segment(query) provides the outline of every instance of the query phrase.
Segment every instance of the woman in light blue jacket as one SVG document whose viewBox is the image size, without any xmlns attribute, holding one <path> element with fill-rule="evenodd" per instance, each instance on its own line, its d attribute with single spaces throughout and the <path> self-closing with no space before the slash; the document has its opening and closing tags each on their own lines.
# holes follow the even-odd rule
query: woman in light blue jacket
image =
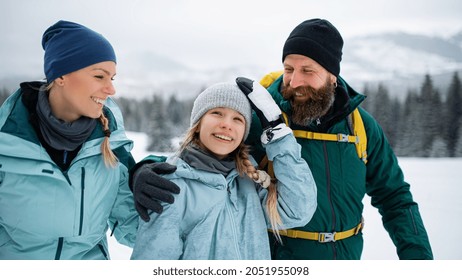
<svg viewBox="0 0 462 280">
<path fill-rule="evenodd" d="M 274 103 L 266 90 L 262 88 L 255 90 L 247 97 L 236 83 L 220 83 L 210 87 L 200 94 L 195 101 L 191 115 L 191 127 L 186 136 L 178 155 L 168 159 L 169 163 L 175 164 L 177 168 L 175 172 L 164 176 L 180 187 L 180 191 L 173 204 L 163 204 L 164 210 L 161 214 L 151 213 L 149 222 L 145 222 L 141 219 L 136 243 L 131 258 L 136 259 L 270 259 L 270 253 L 267 229 L 285 229 L 304 225 L 310 220 L 316 208 L 316 188 L 310 169 L 300 154 L 300 148 L 291 131 L 285 124 L 269 128 L 263 139 L 269 159 L 274 161 L 275 173 L 278 183 L 270 183 L 266 173 L 259 172 L 253 167 L 254 161 L 248 154 L 248 149 L 243 143 L 249 132 L 251 117 L 251 102 L 257 106 L 256 100 L 265 100 Z M 273 108 L 272 114 L 278 117 L 280 113 L 280 108 L 265 104 L 264 108 Z M 265 137 L 272 134 L 270 138 Z"/>
<path fill-rule="evenodd" d="M 116 72 L 116 58 L 113 48 L 103 36 L 81 25 L 71 22 L 59 21 L 44 32 L 42 43 L 45 53 L 44 69 L 47 81 L 21 83 L 19 89 L 7 99 L 0 109 L 0 259 L 110 259 L 106 235 L 109 227 L 119 242 L 128 246 L 134 245 L 138 223 L 138 216 L 134 206 L 132 194 L 128 186 L 128 169 L 135 163 L 130 153 L 133 143 L 126 137 L 121 112 L 110 96 L 115 93 L 112 81 Z"/>
</svg>

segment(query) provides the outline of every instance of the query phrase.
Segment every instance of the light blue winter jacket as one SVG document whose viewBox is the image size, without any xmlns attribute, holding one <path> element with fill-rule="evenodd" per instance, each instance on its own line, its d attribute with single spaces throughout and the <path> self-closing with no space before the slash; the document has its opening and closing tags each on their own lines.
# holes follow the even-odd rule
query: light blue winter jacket
<svg viewBox="0 0 462 280">
<path fill-rule="evenodd" d="M 151 213 L 149 223 L 141 221 L 135 246 L 131 259 L 270 259 L 270 252 L 267 228 L 271 228 L 269 221 L 265 214 L 267 190 L 260 187 L 247 177 L 243 178 L 234 170 L 226 177 L 220 174 L 194 169 L 181 159 L 172 158 L 168 161 L 177 165 L 177 172 L 164 176 L 179 186 L 181 190 L 173 204 L 163 204 L 164 210 L 162 214 Z M 300 148 L 292 134 L 267 144 L 266 149 L 270 160 L 274 160 L 274 167 L 278 183 L 278 209 L 285 229 L 304 225 L 312 218 L 316 208 L 316 186 L 310 170 L 300 154 Z"/>
<path fill-rule="evenodd" d="M 97 125 L 93 133 L 84 144 L 66 172 L 61 171 L 41 145 L 34 130 L 28 120 L 29 115 L 21 99 L 21 89 L 6 100 L 0 109 L 0 259 L 109 259 L 106 235 L 109 227 L 114 230 L 114 235 L 120 243 L 130 246 L 134 244 L 138 222 L 138 216 L 133 204 L 133 197 L 128 185 L 128 163 L 133 162 L 130 152 L 133 144 L 125 135 L 121 113 L 114 101 L 108 98 L 104 111 L 109 119 L 111 134 L 110 139 L 111 147 L 120 160 L 117 168 L 106 168 L 101 153 L 101 144 L 103 137 L 101 125 Z"/>
</svg>

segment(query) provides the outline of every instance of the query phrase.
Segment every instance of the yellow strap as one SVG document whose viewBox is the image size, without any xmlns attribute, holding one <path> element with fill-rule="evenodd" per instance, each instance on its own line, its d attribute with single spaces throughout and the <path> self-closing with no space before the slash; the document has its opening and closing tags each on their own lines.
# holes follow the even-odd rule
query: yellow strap
<svg viewBox="0 0 462 280">
<path fill-rule="evenodd" d="M 263 87 L 267 88 L 278 78 L 283 74 L 283 71 L 281 70 L 279 71 L 275 71 L 265 75 L 260 81 L 260 83 Z"/>
<path fill-rule="evenodd" d="M 295 137 L 298 138 L 303 138 L 317 140 L 333 141 L 342 142 L 356 143 L 359 141 L 358 137 L 344 134 L 335 134 L 319 133 L 315 132 L 298 130 L 294 130 L 293 132 Z"/>
<path fill-rule="evenodd" d="M 280 230 L 279 233 L 282 236 L 286 236 L 290 238 L 297 238 L 311 240 L 318 241 L 322 243 L 329 242 L 334 242 L 340 240 L 345 239 L 358 234 L 362 229 L 364 224 L 362 218 L 361 221 L 358 225 L 353 228 L 346 231 L 340 232 L 310 232 L 298 230 L 290 230 L 292 229 L 284 230 Z M 274 232 L 273 231 L 269 229 L 270 232 Z"/>
<path fill-rule="evenodd" d="M 295 137 L 298 138 L 303 138 L 317 140 L 334 141 L 341 142 L 358 143 L 359 141 L 359 137 L 343 134 L 335 134 L 321 133 L 309 131 L 298 130 L 294 130 L 293 132 Z M 288 125 L 288 117 L 286 113 L 282 112 L 285 123 Z"/>
<path fill-rule="evenodd" d="M 365 163 L 367 163 L 367 139 L 363 121 L 361 117 L 358 109 L 356 108 L 352 114 L 354 135 L 321 133 L 308 131 L 298 130 L 293 131 L 295 138 L 301 138 L 317 140 L 332 141 L 354 143 L 356 146 L 356 150 L 359 157 Z M 283 118 L 288 126 L 288 118 L 287 114 L 283 111 Z"/>
<path fill-rule="evenodd" d="M 363 161 L 366 165 L 367 161 L 367 137 L 363 121 L 361 117 L 358 109 L 354 109 L 352 116 L 353 120 L 353 127 L 354 133 L 358 138 L 358 143 L 356 144 L 356 148 L 358 155 Z"/>
</svg>

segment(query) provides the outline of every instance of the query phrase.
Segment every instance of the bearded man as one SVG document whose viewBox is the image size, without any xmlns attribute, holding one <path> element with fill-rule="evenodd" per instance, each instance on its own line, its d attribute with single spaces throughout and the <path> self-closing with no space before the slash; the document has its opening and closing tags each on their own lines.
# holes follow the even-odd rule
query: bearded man
<svg viewBox="0 0 462 280">
<path fill-rule="evenodd" d="M 288 126 L 293 130 L 336 135 L 354 135 L 349 115 L 358 108 L 367 136 L 367 162 L 358 156 L 354 143 L 345 142 L 342 138 L 338 141 L 298 138 L 302 156 L 310 167 L 317 186 L 317 210 L 309 223 L 302 227 L 280 232 L 282 243 L 275 239 L 273 233 L 269 234 L 273 259 L 356 260 L 361 258 L 363 247 L 363 207 L 362 200 L 367 193 L 370 197 L 372 205 L 377 208 L 382 217 L 384 227 L 393 241 L 400 259 L 433 259 L 430 243 L 417 204 L 414 200 L 395 155 L 380 126 L 375 119 L 359 105 L 366 97 L 355 91 L 339 75 L 343 44 L 343 40 L 339 32 L 329 21 L 322 19 L 310 19 L 299 24 L 290 34 L 284 45 L 282 59 L 284 69 L 281 76 L 268 80 L 267 76 L 262 80 L 270 94 L 286 117 Z M 134 177 L 135 199 L 142 218 L 147 208 L 160 210 L 155 198 L 170 202 L 174 199 L 168 192 L 175 189 L 167 182 L 161 182 L 155 173 L 171 172 L 163 164 L 143 169 Z M 259 162 L 266 155 L 261 139 L 264 129 L 254 111 L 249 137 L 246 142 L 251 146 L 252 156 Z M 271 130 L 271 137 L 277 138 L 278 130 Z"/>
<path fill-rule="evenodd" d="M 284 45 L 282 58 L 283 64 L 283 74 L 272 82 L 267 89 L 285 114 L 292 129 L 319 133 L 352 135 L 349 115 L 358 108 L 365 127 L 367 138 L 367 163 L 358 157 L 354 143 L 297 138 L 302 148 L 302 156 L 311 168 L 317 187 L 317 197 L 318 207 L 311 221 L 303 227 L 281 232 L 282 243 L 276 241 L 271 233 L 272 259 L 313 259 L 317 260 L 344 259 L 360 259 L 363 248 L 362 225 L 363 199 L 366 193 L 370 196 L 372 205 L 377 208 L 382 216 L 383 224 L 397 249 L 399 259 L 433 259 L 431 247 L 417 204 L 412 197 L 409 184 L 404 181 L 404 176 L 396 157 L 381 128 L 374 118 L 359 106 L 366 97 L 355 91 L 339 76 L 342 54 L 343 40 L 339 32 L 329 21 L 322 19 L 310 19 L 299 24 L 290 34 Z M 257 141 L 262 130 L 258 121 L 252 121 L 251 134 L 246 142 L 252 146 L 253 156 L 258 160 L 264 156 L 264 151 Z"/>
</svg>

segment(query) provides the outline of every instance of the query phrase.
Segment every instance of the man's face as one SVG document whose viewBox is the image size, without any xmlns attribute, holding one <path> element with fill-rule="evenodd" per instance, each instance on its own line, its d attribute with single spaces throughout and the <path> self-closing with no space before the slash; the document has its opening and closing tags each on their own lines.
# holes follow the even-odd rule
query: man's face
<svg viewBox="0 0 462 280">
<path fill-rule="evenodd" d="M 334 102 L 335 96 L 334 97 L 336 77 L 331 74 L 315 61 L 303 55 L 287 55 L 284 61 L 284 72 L 282 93 L 284 98 L 292 103 L 292 121 L 299 125 L 307 125 L 312 121 L 323 116 L 327 112 Z"/>
</svg>

